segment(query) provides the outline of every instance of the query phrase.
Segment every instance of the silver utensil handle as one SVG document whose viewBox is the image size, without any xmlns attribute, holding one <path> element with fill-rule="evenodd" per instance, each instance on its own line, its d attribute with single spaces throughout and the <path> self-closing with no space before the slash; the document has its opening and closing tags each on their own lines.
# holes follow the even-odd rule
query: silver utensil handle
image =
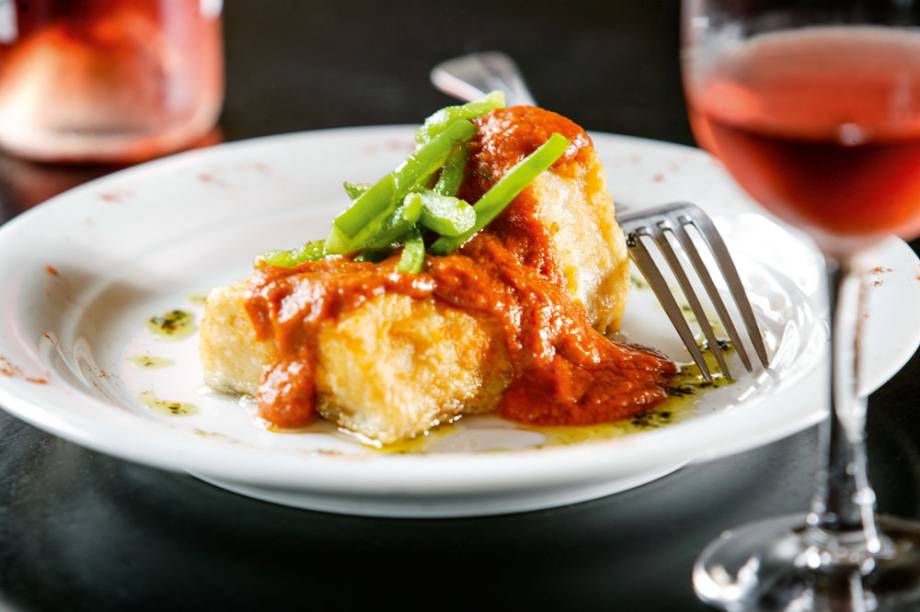
<svg viewBox="0 0 920 612">
<path fill-rule="evenodd" d="M 430 75 L 432 83 L 442 92 L 464 101 L 477 99 L 494 90 L 499 90 L 505 93 L 507 105 L 537 105 L 527 86 L 519 69 L 513 60 L 506 54 L 499 52 L 480 52 L 454 58 L 441 63 L 434 67 Z"/>
</svg>

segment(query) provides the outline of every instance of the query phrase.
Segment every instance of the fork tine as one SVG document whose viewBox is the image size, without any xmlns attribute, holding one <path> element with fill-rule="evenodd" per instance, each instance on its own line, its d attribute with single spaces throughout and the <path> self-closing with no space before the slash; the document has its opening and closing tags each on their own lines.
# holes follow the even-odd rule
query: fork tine
<svg viewBox="0 0 920 612">
<path fill-rule="evenodd" d="M 710 299 L 716 310 L 718 317 L 725 328 L 744 366 L 748 372 L 754 372 L 746 349 L 741 341 L 740 336 L 728 312 L 722 297 L 689 234 L 684 226 L 683 220 L 690 218 L 678 215 L 673 230 L 684 251 L 688 256 Z"/>
<path fill-rule="evenodd" d="M 686 320 L 661 273 L 642 241 L 640 232 L 636 231 L 631 234 L 627 242 L 630 254 L 639 269 L 651 287 L 661 305 L 694 361 L 707 381 L 713 381 L 712 376 Z"/>
<path fill-rule="evenodd" d="M 688 204 L 685 208 L 684 212 L 694 223 L 706 240 L 727 282 L 729 289 L 744 320 L 748 333 L 760 360 L 764 367 L 769 367 L 769 360 L 764 342 L 751 305 L 747 297 L 739 275 L 726 246 L 719 232 L 707 215 L 694 205 Z"/>
<path fill-rule="evenodd" d="M 694 290 L 674 250 L 666 236 L 665 231 L 673 231 L 672 224 L 665 221 L 650 224 L 648 231 L 657 244 L 669 265 L 702 331 L 711 350 L 715 356 L 721 370 L 725 376 L 731 377 L 731 374 L 714 332 Z"/>
</svg>

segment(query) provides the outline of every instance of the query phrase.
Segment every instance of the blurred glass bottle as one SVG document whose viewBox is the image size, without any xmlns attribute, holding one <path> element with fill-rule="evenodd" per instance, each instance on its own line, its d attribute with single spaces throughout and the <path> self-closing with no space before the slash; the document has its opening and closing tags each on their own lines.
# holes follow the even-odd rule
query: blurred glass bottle
<svg viewBox="0 0 920 612">
<path fill-rule="evenodd" d="M 0 0 L 0 147 L 20 156 L 46 161 L 87 162 L 135 162 L 180 149 L 205 135 L 215 124 L 223 99 L 222 0 Z"/>
</svg>

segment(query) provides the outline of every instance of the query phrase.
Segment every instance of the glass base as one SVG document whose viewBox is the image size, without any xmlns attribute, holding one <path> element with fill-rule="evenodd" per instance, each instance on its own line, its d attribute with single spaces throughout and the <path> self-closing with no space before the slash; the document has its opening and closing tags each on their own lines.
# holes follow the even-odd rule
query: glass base
<svg viewBox="0 0 920 612">
<path fill-rule="evenodd" d="M 745 610 L 780 611 L 863 611 L 920 610 L 920 523 L 884 516 L 876 516 L 880 540 L 867 547 L 861 532 L 834 535 L 807 524 L 806 515 L 794 515 L 752 524 L 725 533 L 705 549 L 694 566 L 693 581 L 697 595 L 705 602 L 731 612 Z"/>
</svg>

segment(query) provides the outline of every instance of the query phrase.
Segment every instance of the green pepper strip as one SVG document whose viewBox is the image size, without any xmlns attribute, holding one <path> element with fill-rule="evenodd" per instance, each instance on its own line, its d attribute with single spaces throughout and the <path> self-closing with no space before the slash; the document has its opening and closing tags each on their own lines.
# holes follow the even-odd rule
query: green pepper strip
<svg viewBox="0 0 920 612">
<path fill-rule="evenodd" d="M 355 262 L 367 262 L 378 263 L 389 257 L 392 253 L 392 249 L 388 247 L 387 248 L 377 249 L 366 249 L 360 252 L 353 260 Z"/>
<path fill-rule="evenodd" d="M 456 145 L 448 157 L 438 179 L 433 189 L 436 193 L 446 196 L 455 196 L 459 190 L 461 184 L 464 178 L 467 164 L 467 149 L 465 143 Z"/>
<path fill-rule="evenodd" d="M 327 241 L 327 250 L 334 253 L 344 253 L 350 238 L 382 211 L 389 207 L 394 200 L 395 186 L 395 180 L 393 173 L 389 173 L 374 184 L 334 220 Z"/>
<path fill-rule="evenodd" d="M 466 202 L 458 198 L 440 195 L 431 191 L 423 191 L 410 194 L 406 198 L 418 198 L 422 206 L 421 216 L 419 222 L 425 227 L 445 236 L 459 236 L 473 227 L 476 221 L 476 211 Z"/>
<path fill-rule="evenodd" d="M 404 162 L 392 172 L 372 186 L 334 220 L 334 226 L 350 237 L 356 236 L 365 226 L 382 213 L 397 206 L 409 192 L 420 185 L 443 165 L 451 150 L 457 142 L 467 140 L 475 134 L 476 128 L 469 121 L 459 120 L 449 125 L 442 133 L 420 147 Z"/>
<path fill-rule="evenodd" d="M 325 249 L 327 253 L 334 254 L 343 254 L 349 252 L 350 237 L 340 230 L 333 224 L 330 229 L 330 232 L 325 241 Z"/>
<path fill-rule="evenodd" d="M 423 268 L 425 257 L 425 245 L 421 234 L 418 228 L 413 228 L 404 242 L 404 246 L 397 267 L 397 271 L 408 274 L 418 274 Z"/>
<path fill-rule="evenodd" d="M 256 260 L 256 264 L 263 262 L 273 266 L 280 267 L 290 268 L 307 261 L 316 261 L 322 259 L 326 254 L 324 245 L 325 241 L 320 240 L 308 242 L 301 246 L 290 250 L 275 250 L 269 251 L 258 256 Z"/>
<path fill-rule="evenodd" d="M 422 206 L 420 199 L 406 198 L 402 204 L 392 211 L 386 211 L 366 225 L 350 242 L 348 252 L 369 249 L 378 249 L 387 247 L 400 239 L 412 229 L 421 216 Z"/>
<path fill-rule="evenodd" d="M 358 198 L 371 188 L 371 184 L 365 183 L 356 183 L 345 181 L 342 186 L 350 200 L 354 200 Z"/>
<path fill-rule="evenodd" d="M 553 165 L 564 153 L 570 142 L 560 134 L 554 133 L 544 144 L 509 170 L 492 188 L 487 191 L 473 207 L 476 213 L 476 223 L 470 230 L 457 237 L 443 236 L 434 242 L 429 249 L 433 254 L 446 255 L 461 247 L 479 231 L 498 216 L 514 198 L 538 176 Z"/>
<path fill-rule="evenodd" d="M 396 200 L 400 201 L 411 191 L 426 184 L 427 180 L 444 165 L 448 157 L 456 144 L 463 143 L 470 139 L 476 132 L 476 127 L 467 120 L 458 120 L 450 125 L 433 139 L 424 144 L 410 157 L 394 171 L 396 190 Z"/>
<path fill-rule="evenodd" d="M 500 91 L 492 91 L 483 98 L 463 105 L 446 107 L 439 110 L 427 118 L 424 123 L 417 131 L 416 136 L 417 142 L 422 143 L 426 142 L 445 130 L 454 122 L 460 120 L 469 120 L 477 118 L 495 109 L 505 107 L 505 100 L 504 93 Z"/>
</svg>

